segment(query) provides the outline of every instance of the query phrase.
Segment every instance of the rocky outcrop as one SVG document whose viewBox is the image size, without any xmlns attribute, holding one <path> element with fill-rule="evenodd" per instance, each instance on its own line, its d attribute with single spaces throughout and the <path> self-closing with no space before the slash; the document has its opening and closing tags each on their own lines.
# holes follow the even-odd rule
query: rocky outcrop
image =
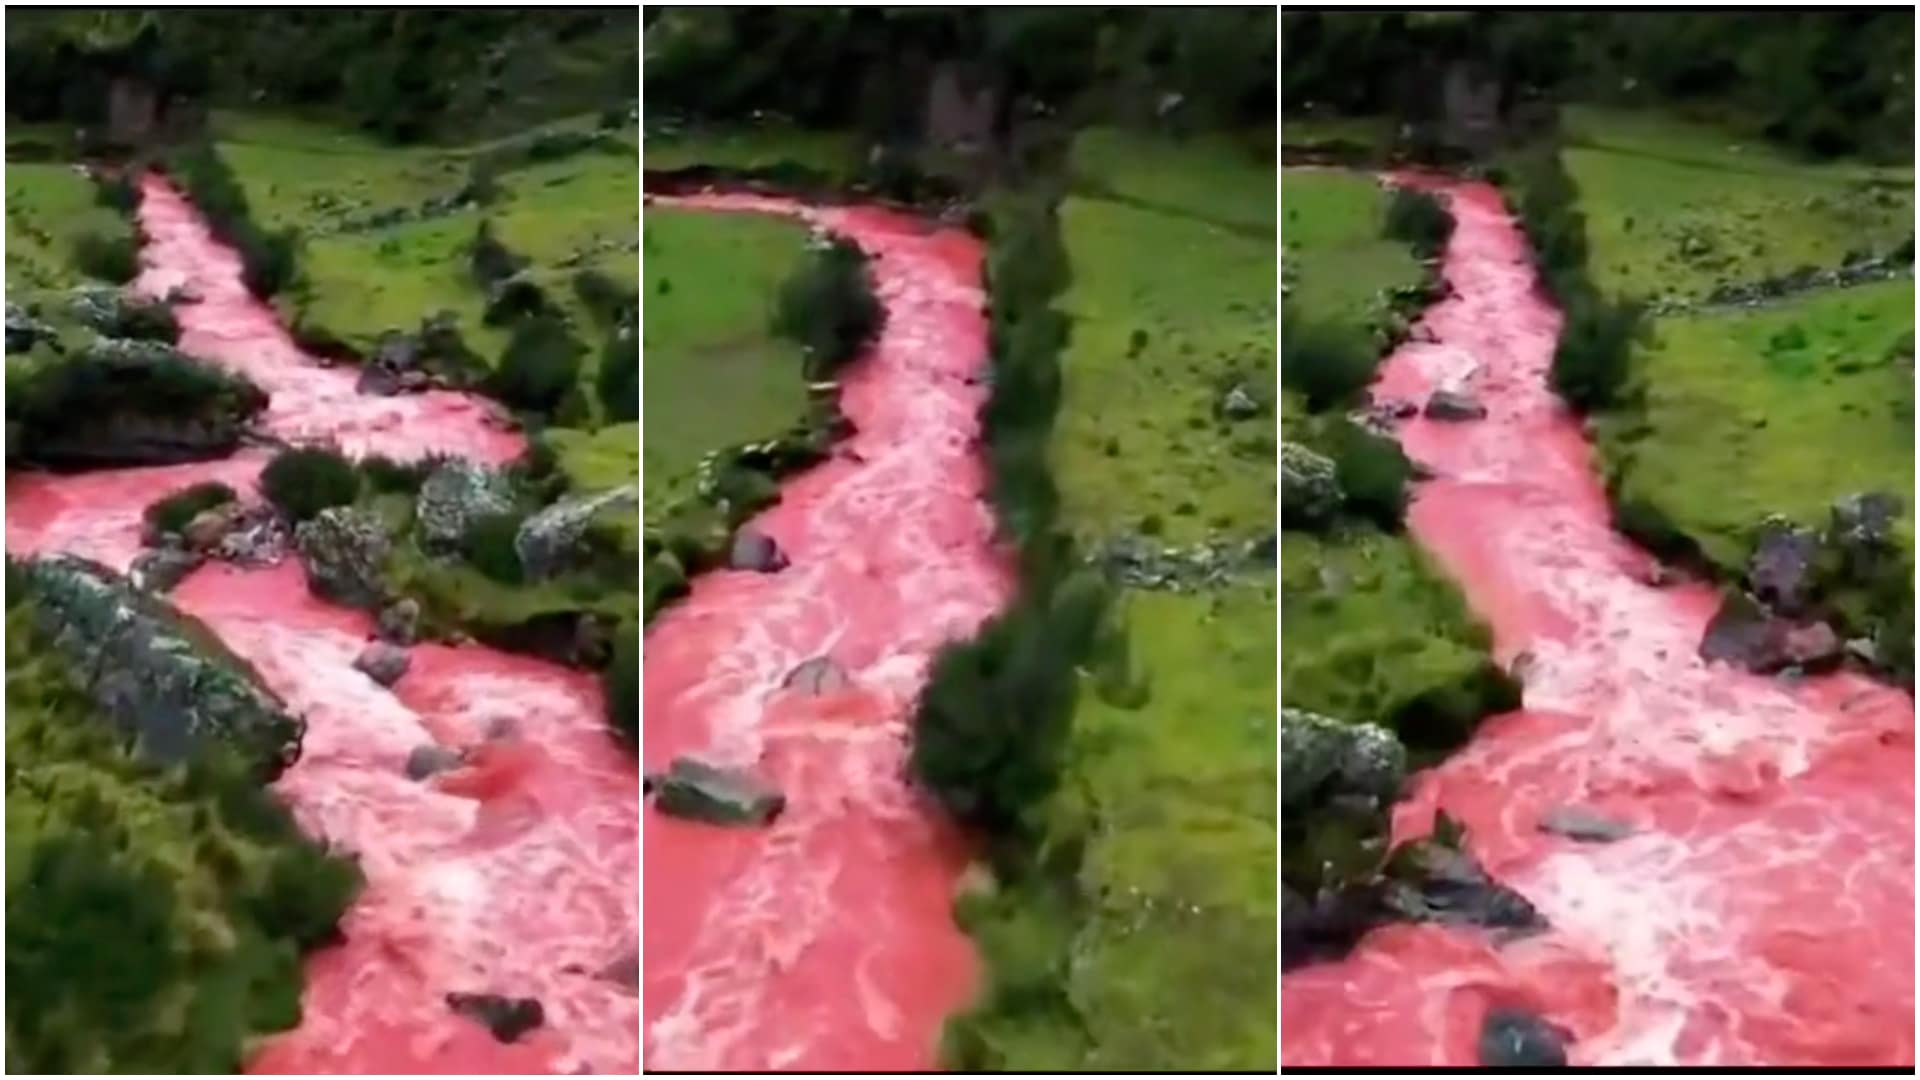
<svg viewBox="0 0 1920 1080">
<path fill-rule="evenodd" d="M 418 624 L 421 610 L 418 601 L 410 597 L 403 597 L 381 609 L 376 621 L 376 634 L 380 640 L 402 647 L 410 646 L 416 642 L 418 635 Z"/>
<path fill-rule="evenodd" d="M 1698 652 L 1703 660 L 1727 662 L 1757 673 L 1768 674 L 1794 668 L 1804 671 L 1822 670 L 1838 664 L 1844 655 L 1844 644 L 1832 628 L 1823 622 L 1797 622 L 1774 615 L 1750 596 L 1736 591 L 1728 594 L 1708 626 Z"/>
<path fill-rule="evenodd" d="M 563 499 L 525 519 L 515 536 L 515 549 L 526 575 L 533 580 L 541 580 L 555 576 L 581 564 L 589 554 L 583 544 L 591 524 L 602 514 L 636 514 L 639 504 L 638 488 L 623 488 Z"/>
<path fill-rule="evenodd" d="M 1281 442 L 1281 503 L 1283 522 L 1290 527 L 1319 528 L 1330 522 L 1339 509 L 1343 498 L 1337 479 L 1337 467 L 1332 460 L 1297 443 Z"/>
<path fill-rule="evenodd" d="M 454 992 L 447 994 L 445 999 L 450 1009 L 479 1023 L 486 1028 L 502 1043 L 513 1043 L 523 1035 L 544 1024 L 544 1011 L 540 1001 L 532 998 L 518 998 L 488 993 L 479 994 Z"/>
<path fill-rule="evenodd" d="M 1404 919 L 1470 925 L 1491 929 L 1530 932 L 1545 928 L 1545 921 L 1525 897 L 1492 879 L 1469 853 L 1438 835 L 1399 846 L 1390 858 L 1382 900 L 1386 909 Z"/>
<path fill-rule="evenodd" d="M 1406 750 L 1390 730 L 1369 723 L 1346 723 L 1303 710 L 1283 708 L 1281 716 L 1281 785 L 1283 809 L 1301 808 L 1330 797 L 1355 796 L 1375 800 L 1383 806 L 1393 801 L 1405 776 L 1407 764 Z"/>
<path fill-rule="evenodd" d="M 147 549 L 135 557 L 129 569 L 129 576 L 134 586 L 157 592 L 168 592 L 205 562 L 204 554 L 175 547 Z"/>
<path fill-rule="evenodd" d="M 1797 615 L 1805 610 L 1813 595 L 1813 567 L 1820 551 L 1820 537 L 1815 531 L 1795 526 L 1791 521 L 1777 515 L 1766 518 L 1758 529 L 1755 545 L 1746 570 L 1747 584 L 1754 597 L 1780 615 Z"/>
<path fill-rule="evenodd" d="M 767 573 L 778 572 L 788 565 L 788 558 L 772 538 L 754 529 L 743 527 L 735 533 L 729 555 L 728 566 L 732 569 Z"/>
<path fill-rule="evenodd" d="M 448 553 L 458 549 L 473 523 L 483 518 L 511 513 L 515 507 L 513 493 L 505 473 L 459 458 L 443 461 L 429 473 L 421 485 L 416 505 L 417 529 L 423 546 L 433 553 Z"/>
<path fill-rule="evenodd" d="M 1088 560 L 1103 569 L 1112 580 L 1133 588 L 1181 592 L 1195 592 L 1224 587 L 1249 576 L 1274 572 L 1277 559 L 1277 536 L 1271 533 L 1246 540 L 1218 540 L 1185 546 L 1160 544 L 1145 536 L 1127 533 L 1112 538 L 1089 553 Z"/>
<path fill-rule="evenodd" d="M 71 662 L 89 696 L 148 759 L 166 763 L 184 762 L 210 742 L 234 748 L 266 778 L 276 777 L 299 756 L 304 727 L 241 660 L 226 650 L 205 626 L 103 566 L 74 556 L 58 555 L 34 559 L 24 567 L 35 622 Z"/>
<path fill-rule="evenodd" d="M 38 341 L 56 339 L 54 327 L 33 318 L 23 309 L 9 302 L 5 307 L 5 351 L 9 354 L 28 352 Z"/>
<path fill-rule="evenodd" d="M 77 320 L 103 337 L 159 341 L 171 344 L 179 339 L 179 325 L 169 306 L 163 302 L 144 299 L 113 288 L 88 286 L 75 290 L 69 297 L 68 308 Z"/>
<path fill-rule="evenodd" d="M 681 757 L 674 760 L 667 772 L 646 777 L 646 788 L 653 795 L 655 808 L 663 814 L 720 825 L 766 825 L 785 809 L 785 796 L 743 770 L 714 766 L 692 758 Z"/>
<path fill-rule="evenodd" d="M 1568 1063 L 1565 1045 L 1571 1038 L 1566 1032 L 1533 1013 L 1521 1009 L 1497 1008 L 1489 1011 L 1484 1019 L 1478 1042 L 1478 1055 L 1481 1066 L 1497 1068 L 1565 1068 Z"/>
<path fill-rule="evenodd" d="M 382 606 L 386 596 L 384 567 L 392 546 L 383 522 L 373 512 L 349 506 L 336 506 L 324 509 L 311 520 L 298 525 L 295 539 L 310 591 L 318 596 L 344 605 L 371 610 Z"/>
</svg>

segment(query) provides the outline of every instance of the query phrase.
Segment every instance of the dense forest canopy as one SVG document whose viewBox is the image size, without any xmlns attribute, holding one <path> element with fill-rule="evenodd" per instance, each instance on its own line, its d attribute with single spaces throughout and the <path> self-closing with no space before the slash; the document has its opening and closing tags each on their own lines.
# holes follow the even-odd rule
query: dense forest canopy
<svg viewBox="0 0 1920 1080">
<path fill-rule="evenodd" d="M 1908 154 L 1913 131 L 1913 15 L 1907 8 L 1873 10 L 1645 12 L 1495 11 L 1456 13 L 1350 12 L 1290 12 L 1282 18 L 1282 98 L 1290 114 L 1310 107 L 1338 112 L 1406 114 L 1433 90 L 1419 76 L 1434 61 L 1467 60 L 1486 66 L 1516 94 L 1565 99 L 1710 103 L 1737 112 L 1767 135 L 1819 156 L 1860 153 L 1897 158 Z"/>
<path fill-rule="evenodd" d="M 586 111 L 633 98 L 638 58 L 632 46 L 631 9 L 220 9 L 17 11 L 7 21 L 8 112 L 21 120 L 99 124 L 107 117 L 111 84 L 116 77 L 138 78 L 166 99 L 337 108 L 368 129 L 398 141 L 505 128 L 547 115 Z"/>
<path fill-rule="evenodd" d="M 648 7 L 645 18 L 645 79 L 650 109 L 704 119 L 732 119 L 759 111 L 779 113 L 805 125 L 893 133 L 913 123 L 934 66 L 952 62 L 996 86 L 1004 103 L 1022 101 L 1057 112 L 1095 113 L 1112 118 L 1144 118 L 1176 108 L 1201 123 L 1219 126 L 1272 120 L 1275 94 L 1274 11 L 1270 8 L 1064 8 L 829 7 L 807 8 Z"/>
</svg>

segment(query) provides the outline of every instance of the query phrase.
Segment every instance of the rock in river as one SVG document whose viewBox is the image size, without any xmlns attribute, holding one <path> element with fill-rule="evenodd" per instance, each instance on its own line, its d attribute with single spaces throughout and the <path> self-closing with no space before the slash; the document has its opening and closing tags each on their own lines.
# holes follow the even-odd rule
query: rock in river
<svg viewBox="0 0 1920 1080">
<path fill-rule="evenodd" d="M 647 777 L 647 787 L 654 794 L 656 810 L 668 815 L 723 825 L 764 825 L 776 818 L 785 807 L 785 796 L 743 770 L 713 766 L 695 759 L 682 757 L 674 759 L 667 773 Z"/>
<path fill-rule="evenodd" d="M 815 696 L 845 690 L 851 683 L 845 671 L 828 656 L 818 656 L 802 662 L 790 671 L 783 679 L 781 685 L 783 689 L 798 688 L 804 693 Z"/>
<path fill-rule="evenodd" d="M 392 546 L 382 521 L 372 512 L 349 506 L 325 508 L 311 520 L 300 524 L 296 531 L 296 541 L 310 590 L 317 596 L 356 608 L 373 609 L 382 603 L 385 593 L 383 566 Z"/>
<path fill-rule="evenodd" d="M 1369 723 L 1346 723 L 1303 710 L 1283 708 L 1281 729 L 1282 789 L 1283 807 L 1306 806 L 1322 795 L 1353 794 L 1390 802 L 1397 794 L 1407 766 L 1406 750 L 1389 730 Z"/>
<path fill-rule="evenodd" d="M 1477 399 L 1465 391 L 1442 388 L 1436 391 L 1429 397 L 1423 413 L 1429 419 L 1448 421 L 1466 421 L 1484 419 L 1487 415 L 1487 408 Z"/>
<path fill-rule="evenodd" d="M 406 650 L 385 642 L 377 641 L 368 645 L 354 660 L 352 666 L 383 686 L 390 687 L 402 677 L 408 669 L 411 660 Z"/>
<path fill-rule="evenodd" d="M 1603 843 L 1617 841 L 1633 833 L 1631 824 L 1609 818 L 1589 808 L 1568 805 L 1556 807 L 1543 814 L 1537 824 L 1539 831 L 1560 835 L 1579 841 Z"/>
<path fill-rule="evenodd" d="M 734 536 L 728 564 L 731 569 L 770 573 L 784 569 L 788 564 L 787 558 L 772 538 L 754 529 L 742 527 Z"/>
<path fill-rule="evenodd" d="M 298 758 L 305 727 L 260 680 L 245 662 L 225 649 L 207 627 L 105 567 L 72 555 L 34 558 L 24 570 L 35 623 L 68 659 L 88 695 L 134 743 L 142 757 L 168 763 L 186 760 L 205 742 L 229 745 L 270 779 Z"/>
<path fill-rule="evenodd" d="M 464 762 L 464 756 L 460 751 L 435 744 L 423 744 L 410 751 L 404 767 L 405 775 L 411 780 L 422 780 L 435 774 L 459 767 Z"/>
<path fill-rule="evenodd" d="M 544 1011 L 540 1001 L 532 998 L 515 998 L 497 994 L 455 993 L 446 994 L 445 1000 L 451 1009 L 482 1024 L 502 1043 L 513 1043 L 522 1035 L 544 1024 Z"/>
<path fill-rule="evenodd" d="M 380 640 L 399 646 L 411 646 L 417 639 L 420 604 L 411 597 L 404 597 L 381 609 L 376 621 L 376 633 Z"/>
<path fill-rule="evenodd" d="M 1487 1067 L 1502 1068 L 1564 1068 L 1568 1065 L 1565 1047 L 1566 1033 L 1535 1014 L 1521 1009 L 1493 1009 L 1485 1017 L 1478 1043 L 1480 1064 Z"/>
</svg>

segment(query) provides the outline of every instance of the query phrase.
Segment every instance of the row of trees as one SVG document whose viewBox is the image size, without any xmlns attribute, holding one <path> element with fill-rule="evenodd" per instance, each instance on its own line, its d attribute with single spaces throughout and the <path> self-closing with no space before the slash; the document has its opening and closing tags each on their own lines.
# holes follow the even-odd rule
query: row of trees
<svg viewBox="0 0 1920 1080">
<path fill-rule="evenodd" d="M 1905 157 L 1911 151 L 1913 124 L 1913 16 L 1907 9 L 1776 12 L 1580 12 L 1556 9 L 1434 13 L 1390 12 L 1289 12 L 1281 22 L 1282 94 L 1289 110 L 1311 105 L 1351 113 L 1417 115 L 1434 93 L 1433 67 L 1453 60 L 1473 61 L 1498 76 L 1514 95 L 1633 101 L 1713 100 L 1740 109 L 1767 135 L 1819 156 L 1852 153 Z"/>
</svg>

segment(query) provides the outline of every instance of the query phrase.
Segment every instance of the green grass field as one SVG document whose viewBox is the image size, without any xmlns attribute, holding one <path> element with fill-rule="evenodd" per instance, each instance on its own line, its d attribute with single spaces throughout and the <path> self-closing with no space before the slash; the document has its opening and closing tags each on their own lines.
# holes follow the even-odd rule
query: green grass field
<svg viewBox="0 0 1920 1080">
<path fill-rule="evenodd" d="M 807 404 L 800 346 L 769 329 L 778 288 L 804 256 L 807 234 L 803 225 L 771 217 L 651 208 L 645 216 L 643 243 L 647 254 L 643 338 L 643 417 L 648 521 L 688 493 L 699 460 L 710 451 L 775 435 L 802 418 Z"/>
<path fill-rule="evenodd" d="M 1913 228 L 1913 169 L 1876 168 L 1848 162 L 1816 164 L 1798 160 L 1762 142 L 1707 125 L 1659 114 L 1573 107 L 1565 110 L 1565 166 L 1577 185 L 1587 225 L 1590 274 L 1603 292 L 1618 295 L 1701 297 L 1721 283 L 1737 283 L 1783 274 L 1804 266 L 1833 267 L 1853 250 L 1884 254 L 1911 235 Z"/>
<path fill-rule="evenodd" d="M 279 304 L 289 319 L 328 331 L 361 353 L 370 352 L 383 332 L 417 329 L 422 319 L 441 310 L 455 313 L 465 342 L 490 364 L 498 359 L 510 337 L 504 329 L 483 324 L 485 297 L 469 271 L 468 251 L 481 220 L 490 220 L 501 243 L 530 261 L 529 274 L 566 315 L 589 348 L 580 376 L 589 402 L 598 361 L 597 331 L 573 292 L 572 276 L 581 269 L 596 269 L 631 288 L 638 278 L 632 243 L 638 224 L 638 169 L 631 148 L 588 149 L 556 160 L 516 165 L 498 173 L 499 196 L 492 204 L 428 218 L 412 218 L 369 231 L 334 231 L 380 210 L 409 207 L 462 190 L 474 160 L 545 134 L 590 132 L 592 116 L 553 121 L 510 136 L 458 147 L 392 146 L 310 116 L 224 112 L 215 115 L 218 148 L 243 185 L 256 218 L 267 228 L 299 227 L 304 233 L 299 282 Z"/>
<path fill-rule="evenodd" d="M 89 231 L 108 238 L 127 239 L 133 235 L 130 224 L 115 210 L 95 204 L 96 186 L 67 163 L 9 163 L 6 167 L 6 279 L 11 301 L 17 303 L 37 292 L 66 289 L 88 281 L 73 263 L 73 244 Z"/>
<path fill-rule="evenodd" d="M 1370 333 L 1387 315 L 1386 297 L 1394 289 L 1419 283 L 1422 268 L 1407 246 L 1380 235 L 1387 199 L 1374 177 L 1354 171 L 1314 168 L 1283 169 L 1281 234 L 1290 283 L 1288 299 L 1305 318 L 1339 322 Z"/>
<path fill-rule="evenodd" d="M 1062 204 L 1061 223 L 1073 270 L 1072 283 L 1057 305 L 1074 319 L 1074 332 L 1062 359 L 1064 398 L 1054 435 L 1052 462 L 1067 524 L 1078 536 L 1100 538 L 1158 519 L 1161 536 L 1181 544 L 1215 533 L 1242 535 L 1270 528 L 1275 487 L 1272 406 L 1275 365 L 1273 300 L 1276 270 L 1271 226 L 1273 169 L 1223 143 L 1143 145 L 1138 138 L 1093 131 L 1075 148 L 1080 191 Z M 1264 415 L 1236 422 L 1216 415 L 1216 405 L 1234 384 L 1244 387 L 1267 408 Z"/>
<path fill-rule="evenodd" d="M 1080 853 L 1072 879 L 1037 878 L 997 895 L 963 900 L 961 915 L 987 960 L 994 991 L 948 1030 L 950 1056 L 956 1061 L 1019 1070 L 1271 1069 L 1276 1061 L 1275 1009 L 1275 593 L 1270 578 L 1194 594 L 1129 590 L 1122 596 L 1133 664 L 1151 690 L 1138 709 L 1111 704 L 1083 679 L 1061 786 L 1046 805 L 1043 852 Z M 1211 529 L 1242 537 L 1273 531 L 1273 413 L 1227 424 L 1211 408 L 1226 380 L 1243 379 L 1270 406 L 1274 374 L 1273 168 L 1223 140 L 1180 144 L 1092 131 L 1075 146 L 1076 187 L 1060 217 L 1073 279 L 1057 305 L 1075 318 L 1071 342 L 1061 357 L 1066 389 L 1053 436 L 1053 464 L 1067 524 L 1083 537 L 1104 537 L 1158 516 L 1170 543 L 1195 539 Z"/>
<path fill-rule="evenodd" d="M 1599 442 L 1611 467 L 1623 472 L 1622 497 L 1647 501 L 1700 544 L 1710 560 L 1731 571 L 1744 566 L 1750 529 L 1769 513 L 1782 513 L 1808 526 L 1823 526 L 1833 499 L 1860 490 L 1881 490 L 1905 496 L 1913 490 L 1913 282 L 1905 280 L 1809 294 L 1764 310 L 1664 318 L 1656 326 L 1655 341 L 1634 353 L 1633 379 L 1644 391 L 1644 406 L 1619 409 L 1602 417 Z M 1910 515 L 1902 527 L 1911 549 Z"/>
</svg>

